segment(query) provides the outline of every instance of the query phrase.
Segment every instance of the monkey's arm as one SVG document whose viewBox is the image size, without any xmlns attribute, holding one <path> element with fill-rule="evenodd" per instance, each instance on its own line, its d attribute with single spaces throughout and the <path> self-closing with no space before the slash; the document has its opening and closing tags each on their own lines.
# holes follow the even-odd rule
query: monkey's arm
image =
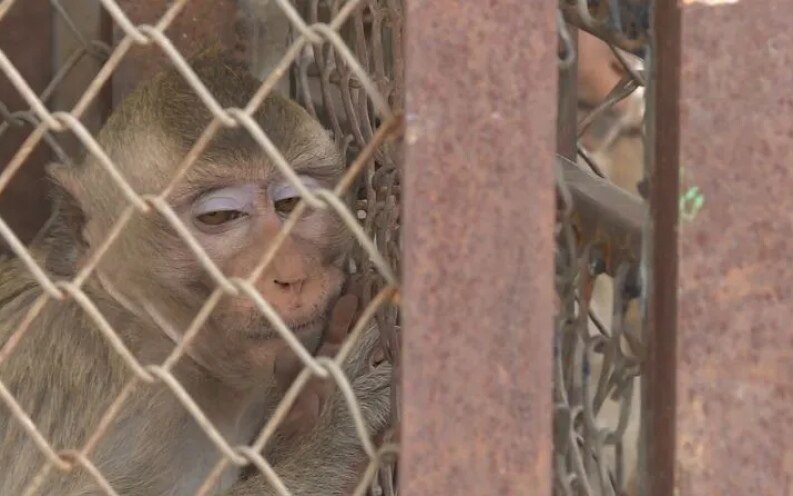
<svg viewBox="0 0 793 496">
<path fill-rule="evenodd" d="M 299 398 L 286 420 L 280 425 L 297 438 L 286 447 L 274 451 L 274 470 L 290 493 L 299 496 L 339 496 L 351 494 L 363 475 L 360 469 L 367 461 L 349 407 L 341 394 L 330 379 L 322 380 L 316 379 L 305 385 L 302 396 L 314 395 L 314 399 L 319 401 L 319 411 L 313 409 L 310 401 L 303 404 L 301 412 Z M 370 436 L 383 432 L 390 417 L 390 395 L 391 365 L 373 358 L 379 349 L 379 330 L 373 326 L 364 333 L 354 347 L 343 367 L 347 377 L 353 378 L 351 385 Z M 341 298 L 334 308 L 324 342 L 316 355 L 329 357 L 336 355 L 347 337 L 348 331 L 353 325 L 358 301 L 349 295 Z M 280 494 L 264 475 L 258 473 L 233 487 L 227 496 L 275 496 Z M 276 366 L 276 376 L 285 390 L 301 367 L 294 354 L 288 353 L 280 367 Z M 301 427 L 308 431 L 301 436 Z"/>
<path fill-rule="evenodd" d="M 295 449 L 278 456 L 280 463 L 276 463 L 273 468 L 290 493 L 296 496 L 345 496 L 351 494 L 362 477 L 361 467 L 368 461 L 357 434 L 352 416 L 341 393 L 337 391 L 323 412 L 317 424 L 307 437 L 294 445 Z M 390 411 L 390 393 L 391 365 L 384 363 L 354 381 L 352 385 L 370 436 L 380 433 L 387 427 Z M 225 496 L 275 496 L 280 494 L 264 476 L 258 473 L 236 485 Z"/>
</svg>

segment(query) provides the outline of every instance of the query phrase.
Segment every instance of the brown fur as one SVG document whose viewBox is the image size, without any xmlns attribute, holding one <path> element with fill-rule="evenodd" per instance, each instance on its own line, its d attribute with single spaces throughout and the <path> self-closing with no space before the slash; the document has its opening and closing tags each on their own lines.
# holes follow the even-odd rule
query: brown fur
<svg viewBox="0 0 793 496">
<path fill-rule="evenodd" d="M 0 378 L 54 449 L 81 449 L 111 402 L 134 375 L 76 301 L 49 301 L 9 358 L 0 363 Z M 84 284 L 84 290 L 142 365 L 160 364 L 175 344 L 140 308 L 147 304 L 181 331 L 187 327 L 214 286 L 201 264 L 160 214 L 136 214 L 99 264 L 97 274 Z M 283 394 L 274 377 L 274 360 L 290 351 L 245 297 L 227 296 L 205 324 L 187 355 L 174 366 L 175 376 L 231 445 L 250 443 Z M 193 494 L 221 455 L 167 386 L 140 384 L 89 457 L 120 495 L 177 496 Z M 212 117 L 179 74 L 171 69 L 132 93 L 99 133 L 99 143 L 138 194 L 157 194 L 168 182 L 176 167 Z M 328 307 L 338 295 L 343 281 L 341 266 L 351 240 L 334 214 L 316 211 L 300 222 L 270 269 L 255 285 L 290 326 L 312 318 L 317 321 L 298 336 L 311 351 L 317 348 Z M 58 204 L 57 221 L 47 237 L 31 251 L 55 278 L 70 279 L 128 206 L 121 190 L 91 155 L 77 169 L 52 168 Z M 298 441 L 268 446 L 269 460 L 294 495 L 344 495 L 356 483 L 356 469 L 364 459 L 351 418 L 339 394 L 334 393 L 318 420 Z M 191 221 L 188 208 L 196 193 L 205 188 L 250 182 L 265 185 L 279 178 L 278 172 L 245 130 L 238 128 L 222 131 L 169 198 L 175 213 L 188 225 Z M 324 130 L 293 102 L 272 95 L 255 114 L 256 121 L 296 170 L 330 186 L 343 170 L 341 157 Z M 44 457 L 4 404 L 0 402 L 0 495 L 18 495 L 45 463 Z M 381 429 L 388 417 L 389 367 L 368 368 L 368 358 L 376 342 L 376 329 L 369 329 L 345 366 L 372 432 Z M 263 213 L 251 230 L 221 240 L 198 237 L 210 258 L 228 276 L 247 277 L 279 227 L 273 215 Z M 0 345 L 4 344 L 42 290 L 19 260 L 0 261 Z M 223 107 L 243 107 L 259 85 L 244 68 L 212 55 L 194 60 L 194 69 Z M 62 474 L 53 471 L 43 484 L 41 495 L 78 496 L 103 494 L 85 471 Z M 259 474 L 242 481 L 238 470 L 229 469 L 215 493 L 242 496 L 276 494 Z M 279 285 L 286 277 L 301 281 L 299 286 Z"/>
</svg>

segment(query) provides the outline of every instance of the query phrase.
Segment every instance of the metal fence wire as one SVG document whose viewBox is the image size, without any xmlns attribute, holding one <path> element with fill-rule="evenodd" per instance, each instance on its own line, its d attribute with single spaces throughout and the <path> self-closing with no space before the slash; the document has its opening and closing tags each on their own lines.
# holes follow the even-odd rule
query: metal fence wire
<svg viewBox="0 0 793 496">
<path fill-rule="evenodd" d="M 78 48 L 71 53 L 56 70 L 54 75 L 43 91 L 35 97 L 45 107 L 50 104 L 56 91 L 63 81 L 70 76 L 84 59 L 91 58 L 103 63 L 109 58 L 112 48 L 103 40 L 88 40 L 75 24 L 59 1 L 52 1 L 52 6 L 55 13 L 63 22 L 70 34 L 77 42 Z M 54 128 L 39 129 L 41 122 L 40 111 L 47 111 L 43 108 L 9 109 L 5 103 L 0 100 L 0 140 L 11 127 L 31 126 L 41 135 L 34 140 L 31 137 L 29 144 L 38 143 L 39 139 L 45 143 L 56 161 L 63 164 L 73 164 L 73 159 L 64 148 L 54 133 Z M 25 91 L 20 90 L 27 101 L 29 97 L 27 85 L 22 76 L 16 71 L 5 53 L 0 52 L 2 57 L 3 71 L 16 88 L 24 87 Z M 16 166 L 13 171 L 6 172 L 0 185 L 0 191 L 6 188 L 17 169 L 23 165 L 27 156 L 17 157 L 10 165 Z M 0 21 L 11 9 L 16 2 L 2 2 L 0 6 Z M 95 94 L 87 98 L 83 106 L 88 105 Z"/>
<path fill-rule="evenodd" d="M 560 5 L 560 82 L 559 146 L 556 287 L 558 302 L 554 341 L 554 494 L 569 496 L 636 496 L 639 460 L 640 390 L 643 350 L 639 302 L 642 228 L 645 208 L 643 199 L 631 191 L 642 191 L 642 183 L 616 185 L 610 179 L 614 164 L 601 163 L 622 160 L 612 154 L 612 145 L 622 139 L 642 140 L 642 124 L 617 105 L 627 101 L 642 112 L 645 81 L 642 59 L 647 32 L 648 2 L 562 1 Z M 576 70 L 584 60 L 577 52 L 577 35 L 593 35 L 608 45 L 623 77 L 601 101 L 586 106 L 576 99 Z M 642 170 L 642 160 L 634 164 L 616 164 Z"/>
<path fill-rule="evenodd" d="M 221 108 L 165 33 L 189 2 L 174 0 L 156 23 L 135 25 L 115 0 L 101 0 L 101 5 L 124 36 L 114 47 L 85 37 L 75 28 L 82 46 L 59 70 L 45 90 L 37 96 L 4 52 L 0 50 L 0 68 L 30 108 L 16 111 L 0 104 L 0 137 L 9 126 L 30 125 L 33 131 L 0 174 L 0 195 L 41 140 L 51 148 L 56 159 L 67 164 L 73 161 L 59 144 L 58 133 L 71 133 L 94 159 L 113 177 L 128 203 L 104 242 L 81 267 L 73 280 L 60 280 L 47 272 L 35 254 L 25 246 L 1 217 L 0 234 L 40 286 L 42 292 L 23 320 L 1 344 L 0 370 L 25 338 L 31 324 L 49 302 L 74 300 L 94 323 L 134 376 L 108 408 L 96 430 L 89 433 L 83 446 L 55 447 L 2 381 L 0 391 L 4 414 L 12 416 L 47 460 L 22 492 L 34 495 L 50 472 L 84 470 L 107 495 L 118 494 L 92 461 L 92 451 L 119 413 L 134 386 L 166 385 L 197 422 L 222 455 L 196 494 L 211 494 L 224 469 L 231 465 L 255 467 L 281 494 L 291 494 L 261 453 L 308 379 L 315 376 L 333 379 L 346 398 L 355 398 L 348 379 L 340 367 L 352 344 L 372 319 L 378 322 L 386 355 L 398 374 L 399 208 L 399 142 L 402 101 L 402 1 L 394 0 L 307 1 L 273 0 L 290 24 L 291 40 L 282 58 L 245 108 Z M 251 116 L 283 75 L 291 72 L 293 96 L 328 127 L 350 162 L 346 172 L 334 189 L 308 189 L 296 183 L 303 199 L 285 221 L 280 235 L 257 265 L 257 269 L 248 278 L 230 278 L 223 274 L 180 221 L 165 197 L 171 187 L 186 172 L 213 136 L 224 127 L 246 127 L 271 162 L 287 177 L 297 178 L 282 154 L 268 145 L 268 139 Z M 135 212 L 161 215 L 190 248 L 197 260 L 217 285 L 168 358 L 161 365 L 143 366 L 83 289 L 110 245 L 120 236 Z M 213 117 L 212 123 L 181 163 L 170 185 L 157 195 L 141 195 L 130 186 L 80 119 L 129 51 L 135 45 L 157 46 L 199 96 Z M 212 310 L 224 295 L 247 295 L 298 356 L 305 367 L 250 446 L 235 446 L 228 443 L 175 376 L 172 369 L 199 332 Z M 334 359 L 312 357 L 251 284 L 268 265 L 306 206 L 334 211 L 358 241 L 350 271 L 362 280 L 364 309 L 346 344 Z M 391 433 L 379 447 L 366 435 L 359 405 L 352 399 L 347 405 L 358 428 L 361 445 L 371 459 L 355 494 L 396 495 L 395 458 L 397 449 Z M 104 65 L 71 111 L 51 111 L 48 103 L 53 92 L 81 57 L 96 56 Z M 0 23 L 11 8 L 22 0 L 0 1 Z M 74 27 L 69 16 L 57 0 L 52 1 L 53 8 Z M 357 200 L 349 207 L 343 199 L 350 191 Z M 398 424 L 398 409 L 393 407 L 394 427 Z"/>
</svg>

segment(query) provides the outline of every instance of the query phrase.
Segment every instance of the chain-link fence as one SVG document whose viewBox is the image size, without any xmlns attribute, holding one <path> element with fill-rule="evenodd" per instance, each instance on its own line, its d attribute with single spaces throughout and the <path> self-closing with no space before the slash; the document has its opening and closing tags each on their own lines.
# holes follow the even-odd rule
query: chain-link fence
<svg viewBox="0 0 793 496">
<path fill-rule="evenodd" d="M 24 5 L 8 3 L 4 8 L 5 28 L 2 43 L 6 46 L 25 46 L 24 52 L 11 50 L 6 54 L 26 76 L 27 83 L 36 87 L 39 100 L 50 108 L 59 109 L 72 106 L 92 77 L 110 53 L 109 41 L 86 35 L 58 1 L 49 5 Z M 49 205 L 44 183 L 40 179 L 44 163 L 49 159 L 65 164 L 73 163 L 77 145 L 76 138 L 48 129 L 36 133 L 44 133 L 37 140 L 28 135 L 40 125 L 37 114 L 25 105 L 24 101 L 10 81 L 3 81 L 0 104 L 0 160 L 16 169 L 6 173 L 2 187 L 6 193 L 0 203 L 0 208 L 17 235 L 26 243 L 33 239 L 48 215 Z M 83 122 L 95 132 L 109 109 L 108 93 L 103 89 L 90 107 L 84 112 Z M 10 162 L 22 144 L 33 147 L 23 169 L 21 161 Z M 0 240 L 1 254 L 11 253 L 5 240 Z"/>
<path fill-rule="evenodd" d="M 0 392 L 4 414 L 21 429 L 43 456 L 46 461 L 23 487 L 22 494 L 37 494 L 53 471 L 88 473 L 95 487 L 107 494 L 119 493 L 92 460 L 92 453 L 118 417 L 135 388 L 166 385 L 221 454 L 206 475 L 196 494 L 212 494 L 228 466 L 251 466 L 262 473 L 279 494 L 291 493 L 261 453 L 310 377 L 332 379 L 342 392 L 370 463 L 362 473 L 355 493 L 395 494 L 395 446 L 389 433 L 380 447 L 366 434 L 365 422 L 351 386 L 341 366 L 370 320 L 377 321 L 387 359 L 398 369 L 398 343 L 399 203 L 398 136 L 400 132 L 402 7 L 400 1 L 272 1 L 289 27 L 290 40 L 278 61 L 245 108 L 223 108 L 204 85 L 166 33 L 179 16 L 189 15 L 189 1 L 173 1 L 154 24 L 134 24 L 118 1 L 101 1 L 103 13 L 123 35 L 115 47 L 86 37 L 60 1 L 50 3 L 79 41 L 79 48 L 62 64 L 45 90 L 37 95 L 4 51 L 0 51 L 0 69 L 30 109 L 18 110 L 1 105 L 0 135 L 11 126 L 29 125 L 34 128 L 0 173 L 0 195 L 24 165 L 35 145 L 43 141 L 50 147 L 56 160 L 67 166 L 78 160 L 61 146 L 60 135 L 74 135 L 88 159 L 99 164 L 123 193 L 127 206 L 110 227 L 108 236 L 80 266 L 74 279 L 61 280 L 46 270 L 34 239 L 29 249 L 1 217 L 0 234 L 16 256 L 6 264 L 21 264 L 39 286 L 38 295 L 19 322 L 4 324 L 0 354 Z M 182 223 L 167 198 L 213 139 L 223 128 L 245 128 L 274 167 L 301 193 L 301 199 L 248 277 L 227 277 Z M 160 215 L 181 238 L 216 286 L 188 328 L 178 330 L 176 347 L 160 365 L 142 366 L 108 316 L 103 315 L 85 288 L 111 246 L 121 238 L 132 217 Z M 228 296 L 247 297 L 305 365 L 251 445 L 237 446 L 229 443 L 173 372 L 223 297 Z M 179 163 L 167 186 L 158 194 L 138 194 L 84 123 L 84 118 L 130 50 L 136 46 L 155 46 L 193 89 L 211 114 L 211 123 Z M 26 410 L 7 383 L 8 365 L 45 308 L 68 300 L 77 303 L 133 375 L 101 415 L 98 425 L 87 426 L 83 445 L 55 446 L 47 437 L 53 426 L 37 424 L 37 411 Z M 254 286 L 307 208 L 330 211 L 337 216 L 357 241 L 350 270 L 363 283 L 361 296 L 365 306 L 342 349 L 331 359 L 312 356 Z M 333 189 L 308 189 L 251 116 L 290 70 L 292 95 L 329 127 L 348 161 L 348 169 Z M 95 57 L 102 66 L 69 111 L 52 111 L 50 97 L 77 64 L 85 56 Z M 0 22 L 21 1 L 0 2 Z M 155 318 L 167 335 L 174 335 L 168 323 Z M 350 192 L 356 200 L 351 207 L 344 203 Z M 393 408 L 392 425 L 396 425 L 397 408 Z"/>
<path fill-rule="evenodd" d="M 643 88 L 646 84 L 642 61 L 649 6 L 641 2 L 562 2 L 560 21 L 559 167 L 558 180 L 559 201 L 556 285 L 559 305 L 554 341 L 554 393 L 555 495 L 636 495 L 640 415 L 639 378 L 642 369 L 643 341 L 639 302 L 639 274 L 644 207 L 642 198 L 636 194 L 643 187 L 624 178 L 643 178 L 642 140 Z M 595 100 L 585 86 L 588 78 L 611 71 L 610 63 L 616 66 L 619 75 L 612 89 Z M 598 39 L 608 47 L 611 55 L 594 60 L 585 58 L 598 53 L 585 48 Z M 619 153 L 626 145 L 634 147 L 633 154 Z M 632 139 L 632 146 L 619 142 Z"/>
</svg>

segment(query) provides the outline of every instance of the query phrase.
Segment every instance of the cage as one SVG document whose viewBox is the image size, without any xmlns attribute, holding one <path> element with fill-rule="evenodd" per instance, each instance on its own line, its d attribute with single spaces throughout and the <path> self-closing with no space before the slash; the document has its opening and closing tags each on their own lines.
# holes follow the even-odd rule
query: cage
<svg viewBox="0 0 793 496">
<path fill-rule="evenodd" d="M 790 302 L 790 238 L 787 152 L 788 124 L 778 110 L 790 103 L 775 90 L 790 81 L 783 1 L 563 0 L 553 3 L 392 0 L 1 0 L 0 13 L 0 494 L 369 494 L 489 494 L 611 496 L 691 494 L 789 494 L 793 462 L 789 454 L 790 336 L 783 317 Z M 214 248 L 192 230 L 171 194 L 223 136 L 242 132 L 260 158 L 294 193 L 294 207 L 242 273 L 227 271 Z M 273 383 L 254 432 L 240 433 L 213 420 L 213 409 L 233 397 L 204 398 L 198 385 L 221 380 L 209 373 L 193 383 L 182 363 L 202 360 L 195 350 L 232 297 L 244 302 L 287 351 L 294 368 L 287 384 Z M 331 342 L 333 296 L 319 306 L 326 340 L 309 346 L 257 284 L 300 230 L 306 210 L 332 217 L 352 242 L 341 268 L 347 282 L 339 289 L 357 295 L 359 308 L 343 342 Z M 120 165 L 119 145 L 100 133 L 128 96 L 167 67 L 187 87 L 206 122 L 181 150 L 162 189 L 146 191 L 135 172 Z M 127 294 L 124 277 L 107 283 L 115 247 L 124 246 L 142 219 L 154 219 L 184 250 L 177 263 L 194 267 L 208 288 L 189 316 L 158 311 L 182 293 Z M 318 383 L 329 387 L 319 412 L 340 411 L 362 464 L 334 473 L 320 460 L 303 480 L 352 480 L 344 490 L 292 485 L 278 450 L 295 410 Z M 334 184 L 309 184 L 295 164 L 305 157 L 279 147 L 279 127 L 263 128 L 255 116 L 276 93 L 289 98 L 322 128 L 345 165 Z M 123 207 L 112 213 L 102 237 L 84 254 L 80 239 L 66 239 L 64 221 L 81 223 L 67 194 L 52 194 L 47 164 L 71 171 L 91 162 Z M 157 390 L 183 413 L 172 428 L 196 433 L 176 453 L 191 472 L 174 476 L 152 449 L 135 459 L 107 457 L 108 446 L 155 432 L 134 395 Z M 360 400 L 361 370 L 352 375 L 347 361 L 374 325 L 388 375 L 388 417 L 376 434 L 368 431 L 372 409 Z M 229 106 L 214 93 L 191 64 L 198 54 L 219 50 L 256 80 L 251 99 Z M 153 361 L 143 358 L 144 339 L 128 330 L 144 320 L 169 346 Z M 106 388 L 86 414 L 76 406 L 89 378 Z M 79 312 L 84 333 L 51 339 L 61 320 Z M 162 239 L 150 242 L 147 274 L 164 273 Z M 130 135 L 128 156 L 144 161 L 151 151 Z M 111 355 L 124 380 L 98 372 Z M 733 155 L 757 167 L 727 167 Z M 760 49 L 741 46 L 745 38 L 764 40 Z M 744 116 L 757 130 L 747 134 L 740 124 Z"/>
</svg>

